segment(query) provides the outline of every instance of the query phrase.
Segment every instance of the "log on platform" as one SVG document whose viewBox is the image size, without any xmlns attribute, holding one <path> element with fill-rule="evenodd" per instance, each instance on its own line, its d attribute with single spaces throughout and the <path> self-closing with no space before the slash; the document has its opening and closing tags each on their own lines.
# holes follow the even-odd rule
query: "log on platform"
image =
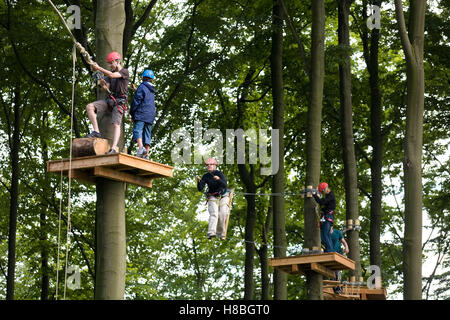
<svg viewBox="0 0 450 320">
<path fill-rule="evenodd" d="M 70 159 L 56 160 L 47 161 L 47 172 L 61 173 L 72 178 L 87 183 L 95 183 L 96 177 L 101 177 L 145 187 L 152 188 L 152 179 L 161 178 L 173 177 L 173 167 L 123 153 L 114 154 L 82 157 Z"/>
<path fill-rule="evenodd" d="M 305 271 L 312 270 L 325 276 L 330 278 L 334 278 L 334 272 L 340 270 L 348 269 L 353 270 L 355 269 L 355 265 L 354 261 L 342 255 L 335 252 L 328 252 L 330 253 L 315 254 L 303 255 L 288 257 L 272 258 L 270 261 L 270 266 L 277 268 L 289 274 L 304 274 Z"/>
<path fill-rule="evenodd" d="M 110 150 L 110 143 L 108 139 L 98 138 L 75 138 L 72 142 L 72 156 L 73 158 L 89 156 L 99 155 L 103 155 Z"/>
</svg>

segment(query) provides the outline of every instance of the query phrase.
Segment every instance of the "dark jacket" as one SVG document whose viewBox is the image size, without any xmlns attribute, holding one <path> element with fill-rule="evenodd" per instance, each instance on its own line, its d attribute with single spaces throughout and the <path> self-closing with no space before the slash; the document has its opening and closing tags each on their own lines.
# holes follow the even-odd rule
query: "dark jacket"
<svg viewBox="0 0 450 320">
<path fill-rule="evenodd" d="M 334 194 L 333 191 L 331 191 L 327 194 L 326 194 L 324 198 L 320 198 L 315 194 L 313 194 L 314 198 L 318 204 L 322 207 L 322 211 L 323 211 L 325 215 L 335 210 L 336 206 L 336 199 Z"/>
<path fill-rule="evenodd" d="M 208 187 L 207 195 L 222 195 L 226 193 L 227 189 L 227 184 L 226 179 L 224 175 L 221 171 L 215 169 L 212 173 L 208 172 L 204 174 L 200 181 L 197 183 L 197 187 L 199 191 L 203 190 L 207 183 Z M 215 176 L 219 176 L 221 180 L 216 180 L 212 177 Z"/>
<path fill-rule="evenodd" d="M 131 117 L 136 121 L 142 121 L 153 125 L 156 113 L 155 100 L 155 88 L 151 83 L 144 81 L 139 86 L 136 92 L 135 92 L 131 106 L 130 113 Z"/>
</svg>

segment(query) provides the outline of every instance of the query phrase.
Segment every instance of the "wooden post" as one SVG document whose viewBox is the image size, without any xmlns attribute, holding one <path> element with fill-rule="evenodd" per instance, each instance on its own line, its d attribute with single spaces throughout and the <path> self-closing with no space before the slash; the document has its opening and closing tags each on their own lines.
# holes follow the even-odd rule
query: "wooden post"
<svg viewBox="0 0 450 320">
<path fill-rule="evenodd" d="M 232 202 L 234 193 L 234 188 L 231 188 L 229 192 L 229 201 L 228 205 L 229 211 L 226 218 L 225 227 L 224 233 L 222 237 L 222 240 L 225 240 L 226 238 L 227 231 L 228 227 L 229 217 L 231 213 Z"/>
</svg>

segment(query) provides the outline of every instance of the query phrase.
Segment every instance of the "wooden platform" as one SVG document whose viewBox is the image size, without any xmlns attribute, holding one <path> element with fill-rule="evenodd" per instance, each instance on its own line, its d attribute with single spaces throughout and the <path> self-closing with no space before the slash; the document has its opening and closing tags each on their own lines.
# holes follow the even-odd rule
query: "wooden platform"
<svg viewBox="0 0 450 320">
<path fill-rule="evenodd" d="M 342 294 L 335 294 L 331 287 L 324 288 L 324 299 L 335 300 L 351 299 L 366 300 L 386 300 L 387 293 L 386 292 L 386 288 L 375 289 L 371 289 L 366 286 L 350 286 L 340 285 L 342 288 Z"/>
<path fill-rule="evenodd" d="M 270 259 L 270 266 L 277 268 L 289 274 L 304 274 L 308 270 L 312 270 L 321 274 L 326 277 L 331 278 L 335 278 L 335 271 L 347 269 L 353 270 L 355 269 L 355 265 L 354 261 L 342 255 L 335 252 L 331 252 L 329 253 L 313 254 L 288 257 L 274 258 Z"/>
<path fill-rule="evenodd" d="M 149 188 L 152 188 L 152 179 L 161 178 L 173 177 L 173 167 L 148 160 L 124 153 L 116 153 L 118 154 L 89 156 L 74 158 L 70 161 L 69 159 L 53 160 L 47 162 L 47 171 L 57 173 L 62 172 L 65 176 L 69 176 L 69 167 L 71 170 L 71 178 L 87 183 L 95 184 L 95 178 L 101 177 Z"/>
</svg>

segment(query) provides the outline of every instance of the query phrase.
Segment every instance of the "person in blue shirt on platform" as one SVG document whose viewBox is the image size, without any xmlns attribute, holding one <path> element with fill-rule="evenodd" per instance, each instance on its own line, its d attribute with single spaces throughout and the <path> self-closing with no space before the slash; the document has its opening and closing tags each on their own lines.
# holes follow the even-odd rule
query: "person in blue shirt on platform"
<svg viewBox="0 0 450 320">
<path fill-rule="evenodd" d="M 333 224 L 330 229 L 331 238 L 333 247 L 333 251 L 342 254 L 342 249 L 341 244 L 345 245 L 344 246 L 345 253 L 348 254 L 349 252 L 349 248 L 347 243 L 341 231 L 337 229 L 334 229 Z M 340 270 L 335 272 L 335 276 L 334 280 L 340 282 L 342 277 L 342 271 Z M 333 287 L 334 292 L 339 294 L 342 293 L 342 288 L 339 286 L 335 286 L 337 287 Z"/>
<path fill-rule="evenodd" d="M 153 84 L 154 75 L 153 71 L 147 69 L 143 72 L 142 77 L 143 81 L 137 89 L 134 95 L 130 111 L 130 115 L 133 122 L 133 139 L 137 142 L 138 146 L 137 156 L 148 160 L 149 153 L 151 142 L 151 130 L 156 115 L 155 98 L 155 88 Z"/>
<path fill-rule="evenodd" d="M 349 252 L 349 248 L 347 243 L 342 233 L 339 229 L 334 229 L 333 224 L 330 229 L 331 238 L 333 246 L 333 251 L 342 254 L 342 249 L 341 244 L 345 245 L 344 246 L 345 253 L 348 254 Z"/>
</svg>

